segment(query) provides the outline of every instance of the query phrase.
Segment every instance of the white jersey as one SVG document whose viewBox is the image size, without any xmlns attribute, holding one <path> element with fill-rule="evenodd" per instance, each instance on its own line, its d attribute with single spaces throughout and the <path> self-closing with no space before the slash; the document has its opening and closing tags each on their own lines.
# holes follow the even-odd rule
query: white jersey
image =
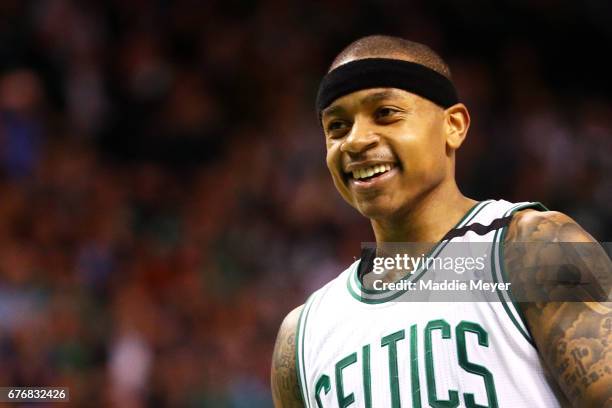
<svg viewBox="0 0 612 408">
<path fill-rule="evenodd" d="M 374 295 L 363 288 L 358 275 L 359 259 L 343 273 L 313 294 L 305 304 L 298 323 L 296 347 L 296 367 L 306 408 L 359 407 L 367 408 L 476 407 L 559 407 L 561 399 L 557 396 L 556 387 L 548 379 L 528 330 L 508 291 L 500 291 L 498 302 L 395 302 L 390 292 Z M 508 219 L 517 210 L 528 208 L 546 209 L 537 203 L 514 203 L 490 200 L 475 205 L 454 228 L 466 233 L 440 242 L 433 253 L 440 257 L 447 242 L 476 242 L 489 244 L 491 257 L 488 280 L 504 283 L 505 279 L 499 260 L 503 259 L 502 246 L 506 228 L 495 220 Z"/>
</svg>

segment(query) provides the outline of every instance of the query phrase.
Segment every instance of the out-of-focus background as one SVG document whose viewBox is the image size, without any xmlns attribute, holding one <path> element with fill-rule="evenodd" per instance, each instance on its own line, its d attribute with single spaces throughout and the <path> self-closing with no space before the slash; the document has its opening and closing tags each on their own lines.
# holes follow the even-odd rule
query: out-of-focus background
<svg viewBox="0 0 612 408">
<path fill-rule="evenodd" d="M 287 1 L 1 0 L 0 5 L 0 386 L 68 385 L 74 406 L 167 407 L 270 407 L 269 370 L 273 342 L 282 317 L 311 292 L 343 270 L 360 252 L 360 242 L 372 240 L 368 222 L 342 202 L 334 189 L 324 164 L 324 142 L 313 108 L 317 83 L 338 51 L 359 36 L 377 33 L 393 34 L 429 44 L 449 61 L 460 95 L 472 113 L 473 125 L 458 158 L 458 179 L 463 192 L 476 199 L 534 200 L 573 216 L 600 241 L 612 238 L 612 85 L 608 54 L 612 36 L 612 7 L 609 2 L 505 1 Z"/>
</svg>

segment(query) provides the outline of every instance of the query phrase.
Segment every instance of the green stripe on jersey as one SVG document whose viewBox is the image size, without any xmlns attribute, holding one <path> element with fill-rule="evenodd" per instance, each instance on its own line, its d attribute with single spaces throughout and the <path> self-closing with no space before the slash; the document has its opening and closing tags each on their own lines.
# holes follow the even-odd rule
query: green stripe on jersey
<svg viewBox="0 0 612 408">
<path fill-rule="evenodd" d="M 525 317 L 520 308 L 510 289 L 506 291 L 497 290 L 498 295 L 506 312 L 515 326 L 521 334 L 531 345 L 535 347 L 533 340 L 529 332 Z M 506 226 L 496 232 L 493 240 L 493 244 L 491 260 L 492 268 L 492 275 L 495 283 L 503 282 L 510 283 L 507 273 L 504 267 L 504 240 L 509 226 Z M 525 209 L 534 209 L 542 211 L 549 211 L 546 207 L 538 202 L 531 202 L 529 203 L 521 203 L 513 206 L 504 213 L 504 217 L 511 215 L 518 211 Z"/>
</svg>

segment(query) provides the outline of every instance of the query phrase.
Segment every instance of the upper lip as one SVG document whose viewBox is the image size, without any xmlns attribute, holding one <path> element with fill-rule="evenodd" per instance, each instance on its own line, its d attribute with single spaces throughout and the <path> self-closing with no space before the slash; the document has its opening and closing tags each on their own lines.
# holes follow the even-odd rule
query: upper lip
<svg viewBox="0 0 612 408">
<path fill-rule="evenodd" d="M 368 160 L 364 161 L 353 162 L 349 163 L 344 169 L 344 173 L 350 173 L 356 170 L 363 169 L 378 165 L 384 165 L 388 164 L 395 167 L 395 162 L 391 161 L 372 160 Z"/>
</svg>

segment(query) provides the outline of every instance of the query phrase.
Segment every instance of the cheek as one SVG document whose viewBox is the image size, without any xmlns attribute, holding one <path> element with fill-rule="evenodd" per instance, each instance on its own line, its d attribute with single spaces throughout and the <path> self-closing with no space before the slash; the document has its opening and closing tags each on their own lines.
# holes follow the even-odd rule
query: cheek
<svg viewBox="0 0 612 408">
<path fill-rule="evenodd" d="M 441 135 L 441 131 L 434 126 L 426 126 L 413 129 L 407 130 L 399 141 L 397 148 L 402 162 L 409 174 L 411 170 L 419 172 L 435 172 L 436 168 L 444 167 L 445 151 L 445 144 Z"/>
<path fill-rule="evenodd" d="M 332 175 L 333 177 L 335 173 L 335 170 L 339 164 L 339 157 L 336 149 L 328 144 L 327 146 L 326 163 L 328 169 Z"/>
<path fill-rule="evenodd" d="M 326 163 L 328 169 L 331 175 L 333 183 L 343 199 L 353 206 L 353 202 L 348 186 L 346 185 L 344 176 L 342 172 L 342 154 L 339 147 L 339 144 L 335 143 L 327 146 Z"/>
<path fill-rule="evenodd" d="M 329 171 L 338 189 L 342 188 L 341 187 L 340 182 L 342 181 L 341 166 L 341 155 L 338 146 L 334 145 L 330 146 L 328 144 L 328 148 L 326 156 L 326 164 Z"/>
</svg>

